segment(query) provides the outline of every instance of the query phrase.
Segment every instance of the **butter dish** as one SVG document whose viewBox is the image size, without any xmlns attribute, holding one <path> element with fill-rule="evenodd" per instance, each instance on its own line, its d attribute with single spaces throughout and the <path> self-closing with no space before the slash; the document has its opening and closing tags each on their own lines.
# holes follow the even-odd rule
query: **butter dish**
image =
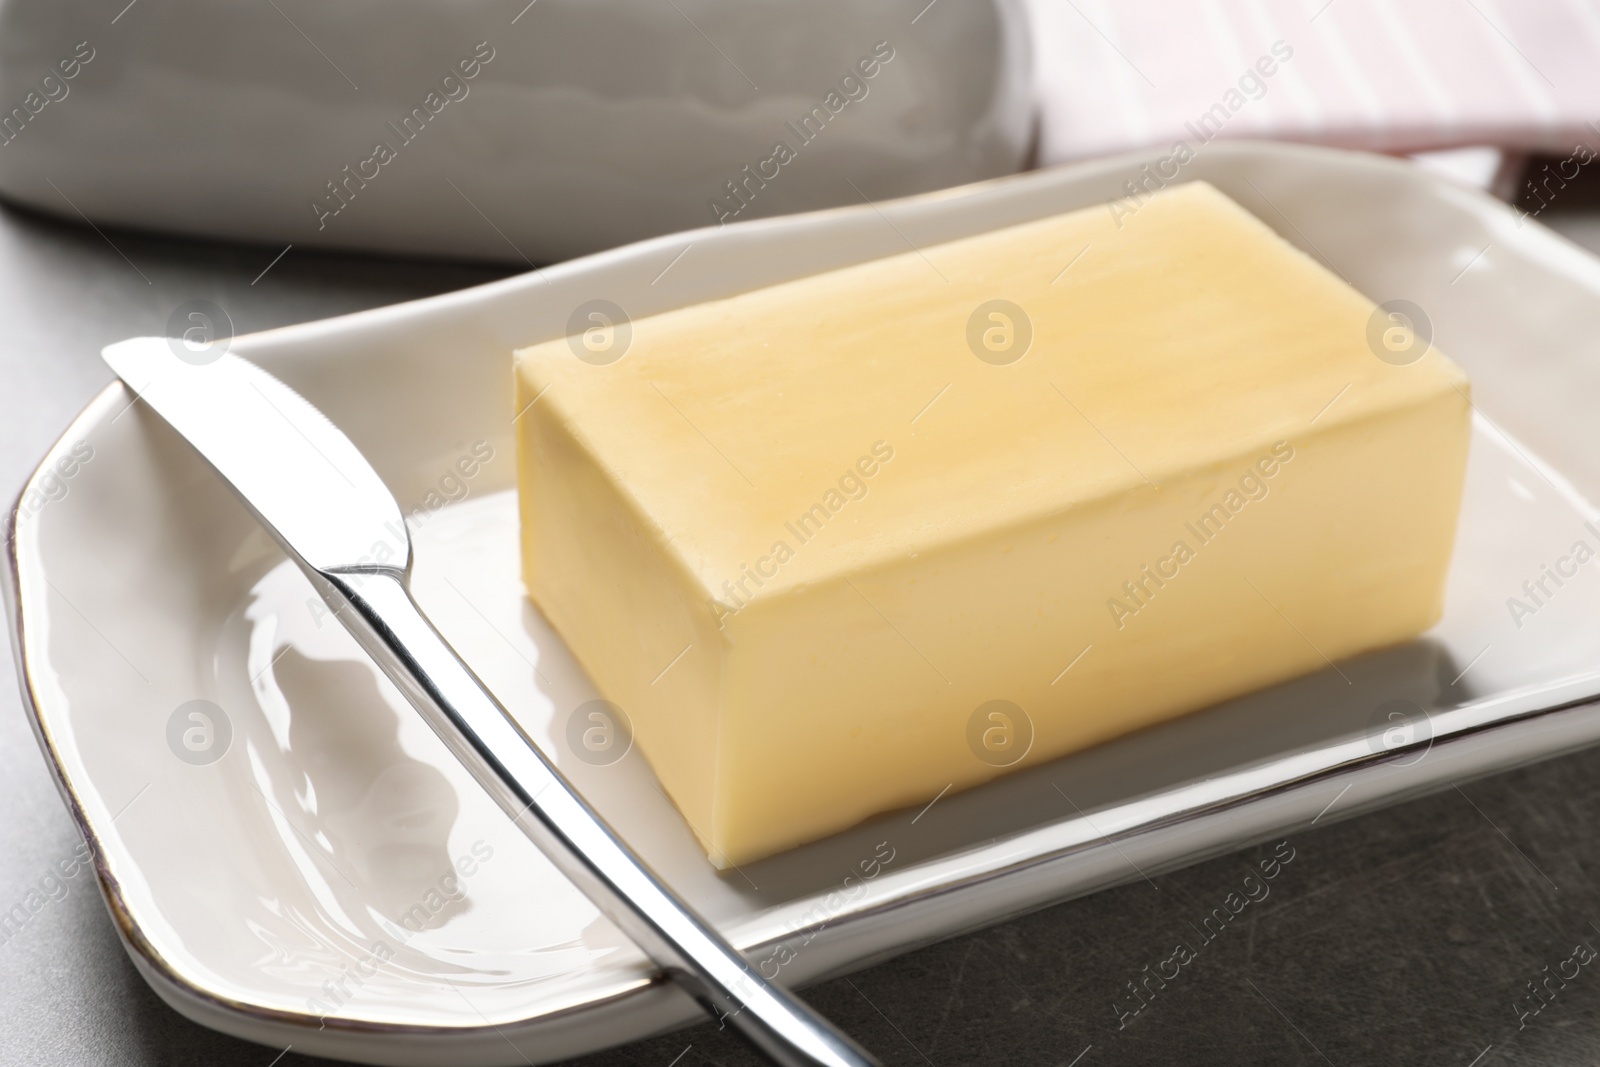
<svg viewBox="0 0 1600 1067">
<path fill-rule="evenodd" d="M 916 198 L 681 233 L 438 298 L 233 339 L 233 350 L 290 384 L 346 432 L 401 504 L 415 543 L 414 595 L 439 628 L 621 837 L 771 980 L 801 986 L 1009 916 L 1600 740 L 1600 586 L 1584 578 L 1600 545 L 1600 458 L 1589 417 L 1563 389 L 1572 365 L 1596 359 L 1600 261 L 1499 203 L 1392 159 L 1306 147 L 1208 144 L 1173 181 L 1206 180 L 1380 304 L 1399 301 L 1473 380 L 1472 436 L 1460 525 L 1440 622 L 1417 640 L 964 791 L 938 796 L 754 864 L 716 871 L 640 756 L 571 656 L 523 594 L 519 573 L 510 352 L 569 334 L 575 311 L 605 299 L 631 319 L 1123 197 L 1159 157 L 1138 155 L 1019 176 Z M 324 609 L 308 583 L 199 461 L 112 385 L 66 431 L 17 502 L 3 576 L 20 677 L 44 753 L 93 852 L 98 881 L 131 959 L 166 1003 L 199 1023 L 278 1048 L 380 1064 L 503 1064 L 558 1060 L 692 1022 L 700 1009 L 652 975 L 647 961 L 511 826 Z"/>
</svg>

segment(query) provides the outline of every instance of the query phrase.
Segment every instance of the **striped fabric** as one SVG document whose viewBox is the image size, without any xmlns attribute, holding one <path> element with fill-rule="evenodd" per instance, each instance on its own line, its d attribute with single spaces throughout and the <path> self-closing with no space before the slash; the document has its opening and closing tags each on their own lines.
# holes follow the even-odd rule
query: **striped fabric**
<svg viewBox="0 0 1600 1067">
<path fill-rule="evenodd" d="M 1289 139 L 1392 152 L 1491 144 L 1513 149 L 1567 153 L 1579 142 L 1600 148 L 1600 0 L 1190 0 L 1168 3 L 1152 0 L 1029 0 L 1041 97 L 1041 163 L 1049 164 L 1182 140 L 1194 147 L 1213 136 Z"/>
</svg>

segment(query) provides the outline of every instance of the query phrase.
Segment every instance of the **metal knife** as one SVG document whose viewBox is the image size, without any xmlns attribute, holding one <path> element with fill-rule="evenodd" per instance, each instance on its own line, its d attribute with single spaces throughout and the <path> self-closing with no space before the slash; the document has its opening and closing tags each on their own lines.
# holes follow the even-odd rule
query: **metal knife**
<svg viewBox="0 0 1600 1067">
<path fill-rule="evenodd" d="M 774 1062 L 787 1067 L 877 1067 L 874 1058 L 791 993 L 765 980 L 726 940 L 660 881 L 556 769 L 429 621 L 409 594 L 410 541 L 384 566 L 370 562 L 374 543 L 391 543 L 405 521 L 393 496 L 355 445 L 308 401 L 268 373 L 230 352 L 199 365 L 181 356 L 167 338 L 135 338 L 105 347 L 103 358 L 140 400 L 175 429 L 217 471 L 305 573 L 327 604 L 449 748 L 527 836 L 673 980 Z"/>
</svg>

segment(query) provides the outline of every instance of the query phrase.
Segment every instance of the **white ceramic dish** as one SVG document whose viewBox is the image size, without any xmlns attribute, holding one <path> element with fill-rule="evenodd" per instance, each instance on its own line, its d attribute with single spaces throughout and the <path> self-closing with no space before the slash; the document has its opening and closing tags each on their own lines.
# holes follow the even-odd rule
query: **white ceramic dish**
<svg viewBox="0 0 1600 1067">
<path fill-rule="evenodd" d="M 924 8 L 897 0 L 390 0 L 333 4 L 228 0 L 126 0 L 92 18 L 55 0 L 7 0 L 0 13 L 0 195 L 70 219 L 259 242 L 544 263 L 708 223 L 725 212 L 742 219 L 883 199 L 1014 172 L 1022 166 L 1034 136 L 1032 44 L 1019 0 L 967 0 Z"/>
<path fill-rule="evenodd" d="M 235 349 L 282 376 L 349 432 L 403 502 L 418 506 L 416 595 L 451 640 L 642 855 L 767 971 L 803 983 L 1041 905 L 1600 739 L 1600 585 L 1583 569 L 1518 627 L 1505 603 L 1580 538 L 1600 547 L 1586 498 L 1600 483 L 1592 423 L 1573 410 L 1564 386 L 1592 354 L 1600 263 L 1492 200 L 1391 160 L 1302 147 L 1206 146 L 1183 175 L 1212 181 L 1379 300 L 1404 297 L 1428 310 L 1438 342 L 1474 374 L 1480 410 L 1445 620 L 1420 641 L 1324 672 L 837 836 L 725 876 L 713 870 L 635 752 L 603 767 L 574 758 L 566 719 L 594 691 L 517 585 L 508 351 L 564 332 L 574 307 L 600 296 L 636 316 L 1111 198 L 1146 159 L 1126 158 L 1009 179 L 904 201 L 671 236 L 448 296 L 236 339 Z M 698 1010 L 676 990 L 651 980 L 642 958 L 516 833 L 334 622 L 320 615 L 309 588 L 188 449 L 113 384 L 74 423 L 23 494 L 7 574 L 22 679 L 44 749 L 94 853 L 107 903 L 135 963 L 170 1005 L 206 1025 L 278 1047 L 386 1064 L 547 1062 L 693 1020 Z M 231 738 L 214 763 L 178 759 L 189 700 L 220 706 Z M 1401 698 L 1428 709 L 1405 748 L 1384 750 L 1382 705 Z"/>
</svg>

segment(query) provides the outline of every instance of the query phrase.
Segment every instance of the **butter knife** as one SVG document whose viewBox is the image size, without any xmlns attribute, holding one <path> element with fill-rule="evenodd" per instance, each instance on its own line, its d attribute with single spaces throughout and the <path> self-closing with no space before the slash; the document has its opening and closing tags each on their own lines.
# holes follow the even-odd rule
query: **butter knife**
<svg viewBox="0 0 1600 1067">
<path fill-rule="evenodd" d="M 793 994 L 766 980 L 715 930 L 672 892 L 613 831 L 524 732 L 425 616 L 408 591 L 411 545 L 392 546 L 406 525 L 396 500 L 355 445 L 309 402 L 270 374 L 230 352 L 202 364 L 182 358 L 167 338 L 134 338 L 105 347 L 102 358 L 141 401 L 179 433 L 210 464 L 305 573 L 328 606 L 465 767 L 515 823 L 598 908 L 650 956 L 663 973 L 774 1062 L 785 1067 L 875 1067 L 878 1061 Z M 382 542 L 398 549 L 386 563 L 372 563 L 372 548 Z"/>
</svg>

